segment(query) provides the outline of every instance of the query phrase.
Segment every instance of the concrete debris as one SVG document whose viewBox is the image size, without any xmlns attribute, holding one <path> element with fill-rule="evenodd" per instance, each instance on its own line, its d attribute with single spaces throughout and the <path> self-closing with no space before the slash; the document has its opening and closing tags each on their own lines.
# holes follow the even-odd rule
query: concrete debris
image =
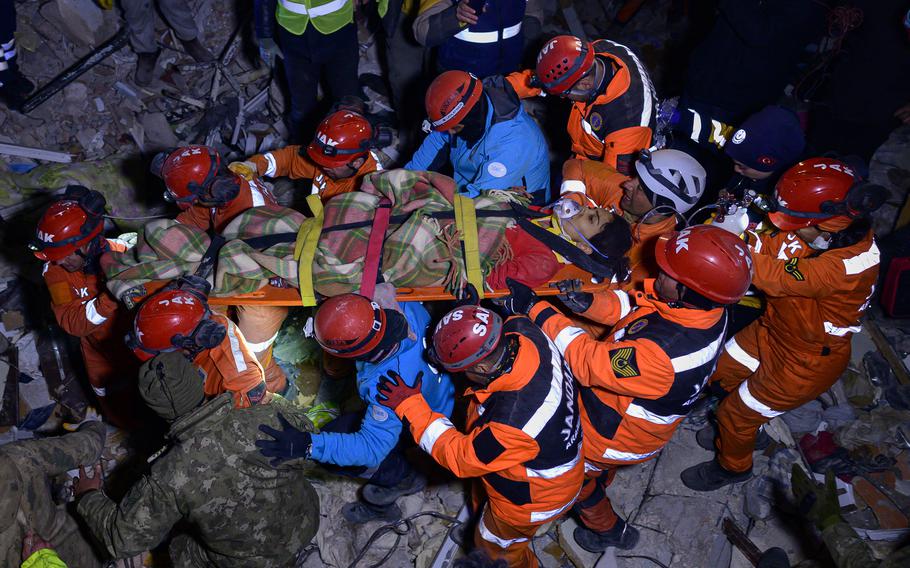
<svg viewBox="0 0 910 568">
<path fill-rule="evenodd" d="M 0 143 L 0 154 L 30 158 L 47 161 L 61 163 L 68 163 L 72 162 L 72 155 L 65 153 L 10 144 Z"/>
<path fill-rule="evenodd" d="M 146 113 L 141 116 L 140 120 L 145 136 L 145 152 L 154 152 L 178 146 L 179 142 L 163 113 Z"/>
<path fill-rule="evenodd" d="M 103 23 L 103 15 L 101 10 L 93 0 L 56 0 L 56 6 L 63 25 L 63 31 L 69 37 L 86 46 L 94 46 L 99 38 L 99 33 Z"/>
</svg>

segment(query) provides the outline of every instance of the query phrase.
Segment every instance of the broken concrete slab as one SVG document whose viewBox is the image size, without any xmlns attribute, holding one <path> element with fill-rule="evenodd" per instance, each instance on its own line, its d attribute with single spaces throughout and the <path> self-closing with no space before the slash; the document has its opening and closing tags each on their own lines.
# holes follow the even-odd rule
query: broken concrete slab
<svg viewBox="0 0 910 568">
<path fill-rule="evenodd" d="M 103 13 L 96 3 L 91 0 L 56 0 L 55 5 L 60 18 L 61 30 L 67 37 L 84 46 L 95 46 L 99 40 L 99 35 L 103 22 Z"/>
<path fill-rule="evenodd" d="M 175 147 L 179 145 L 179 141 L 163 113 L 148 113 L 140 115 L 140 121 L 144 130 L 145 138 L 145 151 L 152 152 Z"/>
</svg>

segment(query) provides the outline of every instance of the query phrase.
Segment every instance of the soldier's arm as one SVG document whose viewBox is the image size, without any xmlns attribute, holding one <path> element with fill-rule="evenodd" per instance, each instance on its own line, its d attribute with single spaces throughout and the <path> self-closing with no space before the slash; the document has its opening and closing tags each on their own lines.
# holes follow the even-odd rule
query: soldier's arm
<svg viewBox="0 0 910 568">
<path fill-rule="evenodd" d="M 110 499 L 100 491 L 93 491 L 81 497 L 77 505 L 77 512 L 84 518 L 89 529 L 96 539 L 103 544 L 107 552 L 115 559 L 133 556 L 157 546 L 167 535 L 174 524 L 182 517 L 176 495 L 170 484 L 158 479 L 153 475 L 146 475 L 141 478 L 129 491 L 119 504 Z"/>
<path fill-rule="evenodd" d="M 76 337 L 83 337 L 88 336 L 95 332 L 99 326 L 103 325 L 113 316 L 119 305 L 115 299 L 105 289 L 93 297 L 80 297 L 78 290 L 75 290 L 72 284 L 56 273 L 64 269 L 51 266 L 45 274 L 45 278 L 51 298 L 52 309 L 59 325 L 69 334 Z"/>
<path fill-rule="evenodd" d="M 836 565 L 840 568 L 856 568 L 876 566 L 877 562 L 874 558 L 865 542 L 858 536 L 852 527 L 845 522 L 841 522 L 825 529 L 821 534 L 822 538 Z"/>
<path fill-rule="evenodd" d="M 496 422 L 491 422 L 466 434 L 460 433 L 446 416 L 432 411 L 422 395 L 411 397 L 400 404 L 396 410 L 400 417 L 407 418 L 415 441 L 439 463 L 461 478 L 476 477 L 506 469 L 536 457 L 540 449 L 536 441 L 519 429 Z"/>
<path fill-rule="evenodd" d="M 657 398 L 667 393 L 675 376 L 672 364 L 665 352 L 652 341 L 645 339 L 610 342 L 596 340 L 568 319 L 547 304 L 542 310 L 539 302 L 531 311 L 531 317 L 554 342 L 565 358 L 578 382 L 584 386 L 604 388 L 619 394 L 648 398 Z"/>
</svg>

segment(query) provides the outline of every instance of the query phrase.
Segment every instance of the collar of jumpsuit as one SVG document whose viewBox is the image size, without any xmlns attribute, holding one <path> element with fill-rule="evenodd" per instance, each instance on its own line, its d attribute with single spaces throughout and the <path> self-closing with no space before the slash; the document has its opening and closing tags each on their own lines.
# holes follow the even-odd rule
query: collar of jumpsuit
<svg viewBox="0 0 910 568">
<path fill-rule="evenodd" d="M 661 317 L 671 322 L 690 327 L 705 329 L 715 324 L 723 315 L 725 308 L 719 307 L 708 310 L 689 308 L 673 308 L 659 298 L 654 288 L 656 278 L 644 279 L 643 285 L 644 291 L 638 291 L 634 292 L 635 305 L 644 308 L 650 308 L 659 313 Z"/>
<path fill-rule="evenodd" d="M 467 388 L 465 392 L 466 396 L 474 396 L 481 404 L 493 394 L 500 391 L 513 391 L 522 388 L 532 377 L 533 373 L 526 372 L 529 364 L 522 360 L 522 352 L 537 352 L 530 343 L 530 340 L 521 335 L 506 332 L 499 341 L 505 341 L 507 336 L 515 335 L 519 342 L 518 349 L 511 370 L 497 377 L 484 387 L 477 388 L 473 387 Z M 533 368 L 537 367 L 536 363 Z"/>
</svg>

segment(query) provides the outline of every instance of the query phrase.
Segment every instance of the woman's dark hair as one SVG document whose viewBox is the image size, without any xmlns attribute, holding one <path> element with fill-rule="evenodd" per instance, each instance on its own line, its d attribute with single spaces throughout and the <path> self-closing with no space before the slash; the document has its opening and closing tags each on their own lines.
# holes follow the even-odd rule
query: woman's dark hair
<svg viewBox="0 0 910 568">
<path fill-rule="evenodd" d="M 632 235 L 629 223 L 623 218 L 617 215 L 612 222 L 608 223 L 602 231 L 591 238 L 589 242 L 597 250 L 588 255 L 593 261 L 611 268 L 618 279 L 623 280 L 628 272 L 628 261 L 625 256 L 632 244 Z"/>
</svg>

